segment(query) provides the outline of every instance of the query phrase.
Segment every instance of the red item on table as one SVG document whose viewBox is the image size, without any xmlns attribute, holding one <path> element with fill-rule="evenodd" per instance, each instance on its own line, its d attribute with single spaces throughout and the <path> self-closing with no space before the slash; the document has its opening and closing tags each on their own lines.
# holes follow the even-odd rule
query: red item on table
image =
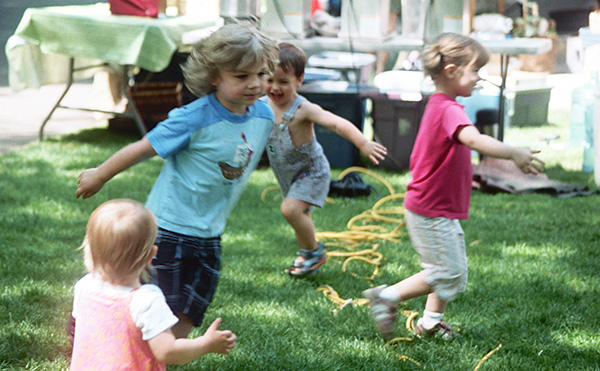
<svg viewBox="0 0 600 371">
<path fill-rule="evenodd" d="M 312 0 L 311 5 L 311 17 L 313 16 L 316 10 L 322 10 L 321 6 L 320 5 L 319 0 Z"/>
<path fill-rule="evenodd" d="M 159 12 L 159 0 L 108 0 L 110 7 L 111 14 L 118 15 L 128 15 L 148 17 L 157 17 Z"/>
</svg>

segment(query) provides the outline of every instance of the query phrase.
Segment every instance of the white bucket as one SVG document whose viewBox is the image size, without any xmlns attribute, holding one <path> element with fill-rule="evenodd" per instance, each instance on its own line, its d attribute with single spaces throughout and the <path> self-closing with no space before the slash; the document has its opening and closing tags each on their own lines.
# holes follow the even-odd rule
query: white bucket
<svg viewBox="0 0 600 371">
<path fill-rule="evenodd" d="M 410 101 L 421 101 L 424 94 L 431 94 L 435 88 L 430 78 L 429 77 L 425 78 L 424 73 L 420 71 L 391 70 L 393 71 L 386 71 L 376 75 L 374 79 L 374 85 L 389 96 L 399 97 L 401 100 Z"/>
<path fill-rule="evenodd" d="M 381 90 L 390 91 L 397 91 L 430 92 L 434 90 L 430 78 L 426 79 L 422 71 L 391 70 L 393 71 L 387 71 L 377 74 L 374 78 L 374 85 Z"/>
</svg>

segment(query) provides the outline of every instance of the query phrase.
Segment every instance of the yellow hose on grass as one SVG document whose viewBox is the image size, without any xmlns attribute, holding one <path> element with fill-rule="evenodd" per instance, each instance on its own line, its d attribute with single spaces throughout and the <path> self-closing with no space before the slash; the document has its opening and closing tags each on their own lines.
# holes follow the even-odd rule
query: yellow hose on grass
<svg viewBox="0 0 600 371">
<path fill-rule="evenodd" d="M 496 348 L 489 352 L 479 361 L 474 370 L 474 371 L 478 371 L 481 366 L 488 358 L 502 347 L 502 346 L 501 342 Z"/>
<path fill-rule="evenodd" d="M 330 300 L 338 306 L 332 310 L 333 314 L 336 315 L 342 309 L 348 305 L 352 304 L 354 306 L 360 306 L 368 303 L 368 299 L 361 298 L 359 299 L 342 299 L 334 288 L 329 285 L 324 285 L 317 288 L 317 291 L 322 291 L 325 296 Z"/>
<path fill-rule="evenodd" d="M 405 193 L 396 193 L 392 186 L 384 179 L 378 175 L 362 167 L 350 167 L 340 173 L 339 180 L 352 171 L 364 173 L 382 182 L 391 194 L 380 199 L 369 209 L 351 218 L 346 225 L 347 231 L 333 232 L 329 231 L 316 233 L 317 240 L 321 241 L 325 239 L 332 240 L 327 242 L 328 246 L 339 246 L 349 250 L 354 249 L 364 243 L 370 243 L 376 240 L 399 242 L 400 231 L 405 225 L 403 217 L 392 217 L 392 215 L 404 215 L 404 208 L 400 206 L 382 207 L 386 203 L 404 199 Z M 362 261 L 375 266 L 373 274 L 365 279 L 372 280 L 378 274 L 383 255 L 377 251 L 379 244 L 374 244 L 372 248 L 358 251 L 327 251 L 327 256 L 346 258 L 342 265 L 342 271 L 346 272 L 349 263 L 353 261 Z M 337 306 L 332 311 L 335 316 L 340 310 L 349 305 L 356 307 L 368 304 L 369 300 L 364 298 L 356 299 L 343 299 L 331 285 L 323 285 L 318 287 L 316 291 L 320 291 Z M 420 312 L 409 310 L 404 310 L 400 313 L 407 318 L 405 324 L 406 330 L 414 334 L 415 320 Z M 477 364 L 474 371 L 478 371 L 481 366 L 490 356 L 501 348 L 503 344 L 499 346 L 486 354 Z M 407 356 L 398 354 L 398 358 L 404 362 L 408 361 L 421 368 L 426 368 L 422 364 Z M 387 343 L 392 346 L 404 341 L 413 341 L 413 337 L 397 337 Z M 267 192 L 279 189 L 277 185 L 265 189 L 261 194 L 261 201 L 265 201 Z M 382 223 L 394 225 L 391 229 L 380 224 L 365 224 L 369 222 Z M 328 197 L 328 203 L 332 201 Z"/>
<path fill-rule="evenodd" d="M 327 231 L 315 233 L 319 241 L 330 240 L 325 244 L 340 246 L 350 251 L 328 251 L 328 257 L 346 257 L 341 269 L 346 272 L 348 264 L 353 261 L 362 261 L 375 266 L 374 273 L 366 280 L 373 280 L 378 273 L 383 257 L 381 253 L 375 251 L 376 247 L 359 251 L 352 251 L 361 244 L 371 244 L 377 240 L 396 242 L 400 241 L 401 230 L 405 225 L 403 218 L 404 208 L 400 205 L 388 207 L 387 203 L 404 199 L 404 194 L 397 194 L 391 185 L 384 179 L 378 175 L 366 169 L 359 167 L 350 167 L 342 172 L 339 176 L 340 179 L 349 173 L 355 171 L 365 173 L 382 182 L 391 194 L 378 200 L 373 207 L 351 218 L 346 225 L 347 230 L 339 232 Z"/>
</svg>

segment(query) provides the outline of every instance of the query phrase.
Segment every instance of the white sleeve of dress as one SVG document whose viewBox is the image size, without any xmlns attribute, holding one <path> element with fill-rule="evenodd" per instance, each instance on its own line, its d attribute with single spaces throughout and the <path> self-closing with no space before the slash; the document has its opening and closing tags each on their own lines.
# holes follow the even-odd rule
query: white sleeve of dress
<svg viewBox="0 0 600 371">
<path fill-rule="evenodd" d="M 170 328 L 178 322 L 178 318 L 174 315 L 168 306 L 165 298 L 162 292 L 158 286 L 151 284 L 142 285 L 133 295 L 130 304 L 130 311 L 133 319 L 137 326 L 142 330 L 143 340 L 149 340 Z"/>
</svg>

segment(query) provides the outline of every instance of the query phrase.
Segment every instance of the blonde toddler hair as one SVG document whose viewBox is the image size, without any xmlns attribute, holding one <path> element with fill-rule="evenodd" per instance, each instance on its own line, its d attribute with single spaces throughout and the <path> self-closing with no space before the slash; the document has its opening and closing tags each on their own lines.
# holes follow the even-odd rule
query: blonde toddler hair
<svg viewBox="0 0 600 371">
<path fill-rule="evenodd" d="M 195 95 L 199 97 L 206 95 L 215 90 L 211 82 L 218 78 L 220 70 L 231 72 L 238 70 L 250 70 L 256 68 L 261 68 L 265 63 L 269 73 L 273 73 L 277 65 L 279 51 L 276 42 L 255 29 L 238 24 L 229 24 L 220 28 L 206 38 L 196 44 L 187 60 L 182 66 L 187 88 Z"/>
<path fill-rule="evenodd" d="M 475 68 L 478 69 L 485 65 L 489 59 L 489 53 L 479 42 L 469 37 L 453 33 L 443 33 L 436 38 L 433 43 L 426 47 L 423 52 L 422 58 L 425 74 L 430 76 L 435 81 L 443 70 L 445 65 L 450 64 L 456 65 L 458 70 L 465 67 L 474 60 L 475 62 Z"/>
<path fill-rule="evenodd" d="M 87 224 L 86 235 L 82 246 L 85 256 L 87 269 L 92 273 L 108 273 L 117 282 L 137 274 L 141 274 L 146 266 L 157 236 L 157 226 L 155 217 L 152 212 L 139 202 L 127 199 L 117 199 L 103 203 L 92 213 Z"/>
</svg>

